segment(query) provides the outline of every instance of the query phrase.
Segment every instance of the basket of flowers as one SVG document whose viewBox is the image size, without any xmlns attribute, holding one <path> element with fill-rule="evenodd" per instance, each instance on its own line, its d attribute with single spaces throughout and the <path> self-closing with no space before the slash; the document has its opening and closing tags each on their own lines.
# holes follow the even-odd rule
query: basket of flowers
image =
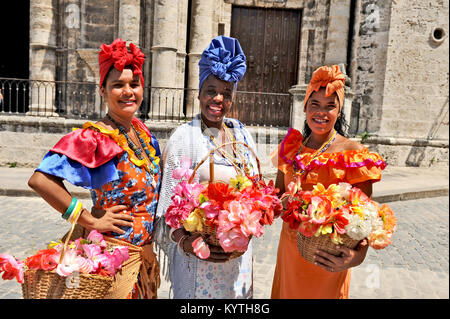
<svg viewBox="0 0 450 319">
<path fill-rule="evenodd" d="M 51 242 L 46 249 L 40 250 L 35 254 L 22 261 L 10 255 L 0 253 L 0 273 L 4 272 L 2 278 L 6 280 L 16 279 L 22 286 L 23 299 L 103 299 L 113 284 L 115 274 L 122 266 L 123 262 L 129 258 L 127 246 L 121 246 L 113 245 L 104 240 L 103 235 L 94 230 L 90 232 L 86 239 L 80 238 L 73 241 L 69 240 L 75 224 L 73 223 L 71 231 L 65 242 Z"/>
<path fill-rule="evenodd" d="M 186 157 L 181 159 L 181 167 L 174 170 L 172 177 L 181 181 L 175 186 L 172 201 L 165 214 L 166 223 L 172 228 L 176 229 L 182 226 L 189 232 L 202 235 L 193 244 L 194 251 L 199 258 L 205 259 L 209 257 L 209 250 L 208 245 L 219 246 L 226 252 L 231 252 L 231 258 L 239 257 L 245 252 L 252 237 L 260 237 L 263 233 L 263 226 L 272 224 L 274 219 L 280 215 L 282 210 L 281 200 L 276 196 L 279 190 L 274 187 L 273 180 L 266 184 L 262 178 L 259 161 L 254 152 L 247 144 L 239 141 L 233 141 L 219 146 L 209 152 L 194 168 L 190 169 L 192 164 L 190 159 Z M 214 167 L 212 154 L 220 148 L 231 144 L 242 144 L 252 152 L 257 161 L 259 175 L 251 177 L 244 173 L 233 163 L 238 174 L 227 182 L 214 180 Z M 210 157 L 210 180 L 206 183 L 198 183 L 193 180 L 198 168 Z"/>
<path fill-rule="evenodd" d="M 281 198 L 287 198 L 286 210 L 282 217 L 284 221 L 288 222 L 291 229 L 297 230 L 297 248 L 304 259 L 314 264 L 314 252 L 319 249 L 336 256 L 340 256 L 340 251 L 336 250 L 336 245 L 342 245 L 349 248 L 354 249 L 362 239 L 367 238 L 370 246 L 375 249 L 382 249 L 391 244 L 396 225 L 396 219 L 393 212 L 387 204 L 382 205 L 372 200 L 359 189 L 347 183 L 331 184 L 326 188 L 319 182 L 312 191 L 302 191 L 299 182 L 291 182 L 288 186 L 288 190 Z"/>
</svg>

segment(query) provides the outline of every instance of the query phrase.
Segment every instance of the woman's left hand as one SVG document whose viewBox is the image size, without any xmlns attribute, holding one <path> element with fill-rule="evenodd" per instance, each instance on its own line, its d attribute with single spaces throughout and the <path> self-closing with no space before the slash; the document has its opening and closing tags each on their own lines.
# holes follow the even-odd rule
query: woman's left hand
<svg viewBox="0 0 450 319">
<path fill-rule="evenodd" d="M 335 256 L 325 252 L 321 250 L 317 250 L 315 256 L 315 264 L 320 267 L 330 272 L 341 272 L 353 267 L 360 265 L 364 261 L 368 248 L 368 243 L 367 239 L 363 239 L 358 245 L 356 249 L 350 249 L 346 247 L 340 246 L 335 247 L 341 252 L 341 256 Z"/>
</svg>

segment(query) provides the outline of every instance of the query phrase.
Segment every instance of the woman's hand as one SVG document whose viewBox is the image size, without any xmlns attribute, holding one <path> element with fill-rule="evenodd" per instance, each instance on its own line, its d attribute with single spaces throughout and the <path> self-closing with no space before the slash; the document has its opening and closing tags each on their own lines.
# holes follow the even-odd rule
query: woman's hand
<svg viewBox="0 0 450 319">
<path fill-rule="evenodd" d="M 340 246 L 335 247 L 341 252 L 341 256 L 334 256 L 325 252 L 321 250 L 318 250 L 315 255 L 315 264 L 324 269 L 330 272 L 340 272 L 359 265 L 364 261 L 368 248 L 368 242 L 366 238 L 360 242 L 355 250 L 346 247 Z"/>
<path fill-rule="evenodd" d="M 193 250 L 192 244 L 197 238 L 201 236 L 200 234 L 195 234 L 193 235 L 182 228 L 175 230 L 173 236 L 175 241 L 179 244 L 181 240 L 181 245 L 180 247 L 184 252 L 194 256 L 198 258 Z M 229 260 L 232 253 L 228 253 L 224 251 L 221 247 L 210 245 L 208 245 L 210 252 L 210 256 L 205 259 L 200 259 L 207 261 L 217 263 L 223 263 Z M 182 235 L 183 236 L 187 237 L 182 240 L 181 239 Z"/>
<path fill-rule="evenodd" d="M 125 233 L 125 231 L 119 227 L 133 227 L 133 217 L 129 215 L 124 213 L 119 213 L 129 208 L 125 205 L 119 205 L 104 209 L 100 209 L 93 207 L 90 214 L 86 209 L 80 217 L 79 222 L 82 226 L 91 230 L 94 229 L 101 233 L 111 231 L 117 233 L 121 235 Z"/>
</svg>

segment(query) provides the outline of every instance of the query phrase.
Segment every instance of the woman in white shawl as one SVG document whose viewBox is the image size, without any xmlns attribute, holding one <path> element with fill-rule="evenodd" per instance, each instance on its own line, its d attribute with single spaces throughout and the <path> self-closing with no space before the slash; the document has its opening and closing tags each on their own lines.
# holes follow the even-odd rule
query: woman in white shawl
<svg viewBox="0 0 450 319">
<path fill-rule="evenodd" d="M 246 252 L 239 258 L 229 259 L 231 253 L 226 253 L 219 247 L 210 246 L 210 258 L 203 260 L 198 258 L 193 252 L 192 243 L 199 235 L 191 235 L 183 228 L 172 230 L 165 224 L 164 215 L 171 202 L 174 187 L 179 181 L 172 178 L 172 171 L 180 166 L 180 159 L 187 156 L 192 160 L 192 168 L 196 165 L 213 149 L 217 146 L 233 140 L 243 141 L 255 151 L 255 145 L 250 134 L 238 120 L 225 117 L 230 110 L 235 95 L 237 82 L 241 80 L 246 70 L 245 57 L 237 39 L 221 36 L 213 39 L 208 48 L 203 52 L 199 65 L 200 72 L 199 97 L 201 113 L 192 121 L 182 125 L 172 134 L 163 151 L 163 179 L 157 211 L 159 219 L 157 241 L 169 258 L 169 275 L 174 298 L 198 299 L 205 298 L 253 298 L 253 273 L 251 240 Z M 250 175 L 257 175 L 257 163 L 251 152 L 241 144 L 237 144 L 233 149 L 231 145 L 214 154 L 214 180 L 228 181 L 237 175 L 232 162 L 242 169 L 247 169 Z M 196 182 L 209 181 L 209 161 L 206 161 L 197 171 Z"/>
</svg>

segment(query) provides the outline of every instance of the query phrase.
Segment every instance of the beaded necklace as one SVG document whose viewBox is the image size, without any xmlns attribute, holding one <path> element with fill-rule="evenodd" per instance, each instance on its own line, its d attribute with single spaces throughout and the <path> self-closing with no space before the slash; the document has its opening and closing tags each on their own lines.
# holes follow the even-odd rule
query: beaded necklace
<svg viewBox="0 0 450 319">
<path fill-rule="evenodd" d="M 138 131 L 131 122 L 131 126 L 135 133 L 139 141 L 147 156 L 148 160 L 150 160 L 153 166 L 153 169 L 150 168 L 149 165 L 144 165 L 145 169 L 154 176 L 159 173 L 159 166 L 155 162 L 144 140 L 140 135 Z M 136 156 L 139 160 L 143 160 L 146 158 L 142 154 L 142 150 L 137 147 L 136 146 L 127 133 L 124 128 L 120 125 L 107 113 L 106 116 L 110 121 L 114 123 L 117 128 L 118 128 L 120 133 L 125 136 L 128 144 L 133 151 Z"/>
<path fill-rule="evenodd" d="M 325 152 L 333 142 L 335 140 L 337 133 L 333 128 L 334 132 L 331 138 L 318 149 L 312 156 L 308 163 L 304 166 L 305 168 L 298 171 L 300 168 L 295 159 L 301 152 L 302 151 L 304 146 L 308 143 L 310 136 L 308 136 L 304 142 L 302 144 L 299 150 L 294 158 L 293 167 L 294 171 L 297 176 L 301 176 L 312 161 L 316 158 L 321 154 Z"/>
<path fill-rule="evenodd" d="M 249 168 L 245 164 L 245 160 L 243 155 L 242 154 L 236 147 L 236 145 L 232 145 L 233 151 L 233 155 L 229 154 L 227 151 L 222 148 L 217 150 L 222 154 L 222 156 L 226 158 L 231 162 L 235 164 L 236 166 L 240 168 L 241 172 L 242 173 L 247 172 L 248 174 Z M 236 140 L 234 136 L 231 132 L 229 128 L 224 124 L 226 123 L 222 123 L 223 128 L 227 139 L 230 141 L 235 142 Z M 217 147 L 219 146 L 216 142 L 214 136 L 211 134 L 209 134 L 210 141 Z M 202 131 L 206 131 L 207 127 L 202 118 L 201 121 Z M 239 156 L 239 162 L 236 158 L 236 153 L 238 158 Z"/>
</svg>

